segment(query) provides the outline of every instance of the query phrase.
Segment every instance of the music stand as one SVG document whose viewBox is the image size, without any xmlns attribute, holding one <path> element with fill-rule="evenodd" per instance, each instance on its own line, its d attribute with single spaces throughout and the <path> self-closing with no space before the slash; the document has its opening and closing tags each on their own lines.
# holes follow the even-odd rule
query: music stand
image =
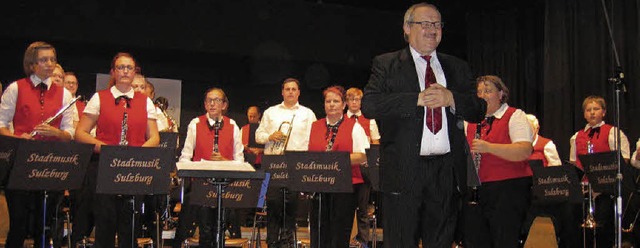
<svg viewBox="0 0 640 248">
<path fill-rule="evenodd" d="M 229 184 L 229 180 L 236 179 L 264 179 L 265 175 L 264 171 L 255 171 L 252 165 L 245 162 L 231 161 L 203 161 L 196 162 L 179 162 L 175 164 L 178 170 L 178 176 L 182 177 L 203 178 L 208 179 L 208 182 L 214 185 L 216 189 L 216 206 L 223 206 L 217 208 L 217 230 L 216 239 L 218 248 L 224 248 L 224 233 L 222 229 L 224 221 L 224 206 L 222 202 L 223 187 Z"/>
<path fill-rule="evenodd" d="M 48 196 L 47 191 L 61 191 L 69 189 L 79 189 L 82 185 L 87 166 L 93 150 L 93 146 L 85 144 L 49 141 L 25 140 L 19 140 L 13 166 L 7 187 L 9 189 L 32 191 L 43 191 L 42 223 L 41 246 L 44 247 L 46 242 L 46 220 L 47 200 Z"/>
<path fill-rule="evenodd" d="M 616 183 L 616 176 L 618 172 L 618 165 L 616 162 L 616 158 L 619 154 L 615 151 L 611 151 L 609 152 L 595 153 L 591 154 L 579 155 L 579 157 L 590 185 L 592 185 L 594 191 L 595 191 L 607 194 L 615 195 Z"/>
<path fill-rule="evenodd" d="M 13 165 L 13 160 L 15 156 L 17 146 L 20 139 L 15 138 L 8 136 L 0 135 L 0 189 L 4 189 L 8 180 L 12 165 Z"/>
<path fill-rule="evenodd" d="M 321 241 L 321 237 L 322 197 L 323 193 L 349 193 L 353 192 L 353 186 L 351 178 L 351 166 L 349 152 L 289 152 L 284 156 L 287 156 L 288 164 L 293 165 L 290 170 L 291 180 L 291 186 L 303 192 L 314 192 L 318 193 L 318 232 L 317 239 L 319 248 Z"/>
<path fill-rule="evenodd" d="M 282 214 L 282 226 L 283 230 L 286 230 L 286 195 L 288 192 L 289 185 L 291 182 L 289 175 L 290 173 L 289 162 L 286 155 L 270 155 L 264 154 L 262 158 L 262 167 L 266 172 L 270 174 L 270 188 L 279 188 L 282 193 L 282 207 L 283 205 Z M 298 231 L 294 229 L 293 233 L 294 235 L 294 247 L 297 247 L 297 237 L 295 237 Z"/>
<path fill-rule="evenodd" d="M 103 145 L 101 148 L 96 189 L 96 193 L 100 194 L 123 195 L 132 195 L 132 216 L 131 229 L 132 227 L 131 247 L 135 246 L 135 195 L 144 195 L 167 194 L 169 190 L 170 179 L 169 175 L 172 163 L 175 158 L 172 152 L 168 152 L 167 148 L 134 147 L 130 146 L 113 146 Z"/>
<path fill-rule="evenodd" d="M 533 172 L 532 201 L 538 205 L 548 205 L 566 202 L 577 203 L 581 202 L 582 195 L 580 188 L 579 181 L 573 166 L 569 165 L 563 166 L 552 166 L 544 167 L 542 160 L 530 160 L 529 164 Z"/>
</svg>

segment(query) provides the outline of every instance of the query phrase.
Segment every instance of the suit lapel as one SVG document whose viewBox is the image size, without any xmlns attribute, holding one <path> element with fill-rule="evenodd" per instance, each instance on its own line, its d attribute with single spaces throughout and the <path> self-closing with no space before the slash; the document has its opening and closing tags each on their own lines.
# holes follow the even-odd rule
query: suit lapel
<svg viewBox="0 0 640 248">
<path fill-rule="evenodd" d="M 405 75 L 403 81 L 411 85 L 416 92 L 421 92 L 418 77 L 416 70 L 415 64 L 411 55 L 409 47 L 405 48 L 400 54 L 399 61 L 400 59 L 400 65 L 401 75 Z"/>
</svg>

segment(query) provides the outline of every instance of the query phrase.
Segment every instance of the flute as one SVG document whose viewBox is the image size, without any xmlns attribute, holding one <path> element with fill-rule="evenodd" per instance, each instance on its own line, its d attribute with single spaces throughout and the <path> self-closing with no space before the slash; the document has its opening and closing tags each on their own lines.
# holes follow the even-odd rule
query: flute
<svg viewBox="0 0 640 248">
<path fill-rule="evenodd" d="M 74 104 L 82 96 L 78 96 L 74 98 L 73 98 L 68 104 L 64 106 L 54 115 L 46 119 L 42 124 L 49 124 L 54 120 L 61 116 L 64 112 L 65 111 Z M 34 130 L 30 133 L 30 137 L 34 137 L 37 133 L 37 132 L 38 131 Z"/>
</svg>

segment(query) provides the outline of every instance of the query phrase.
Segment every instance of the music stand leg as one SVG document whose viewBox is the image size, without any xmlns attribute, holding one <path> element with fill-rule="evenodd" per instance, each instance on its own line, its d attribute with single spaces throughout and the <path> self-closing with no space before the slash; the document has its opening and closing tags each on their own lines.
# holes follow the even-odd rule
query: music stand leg
<svg viewBox="0 0 640 248">
<path fill-rule="evenodd" d="M 45 189 L 43 196 L 42 218 L 42 226 L 41 243 L 41 247 L 44 248 L 46 243 L 45 241 L 46 239 L 46 219 L 47 201 L 48 195 L 46 190 Z"/>
<path fill-rule="evenodd" d="M 317 233 L 317 237 L 318 243 L 316 247 L 320 248 L 321 246 L 321 231 L 322 213 L 322 198 L 323 193 L 318 193 L 318 214 L 317 218 L 318 222 Z"/>
<path fill-rule="evenodd" d="M 283 202 L 282 215 L 282 225 L 281 230 L 279 233 L 279 240 L 282 240 L 286 234 L 287 230 L 286 223 L 286 200 L 287 188 L 281 188 L 282 193 L 283 197 L 282 204 Z"/>
<path fill-rule="evenodd" d="M 217 233 L 216 238 L 217 242 L 216 247 L 221 248 L 225 247 L 224 246 L 224 231 L 222 230 L 223 226 L 223 212 L 224 210 L 222 206 L 222 195 L 223 191 L 222 187 L 222 183 L 216 183 L 217 199 L 217 208 L 218 206 L 217 213 Z"/>
<path fill-rule="evenodd" d="M 69 211 L 66 212 L 65 217 L 66 219 L 68 232 L 67 233 L 67 243 L 69 248 L 71 248 L 72 247 L 71 242 L 72 242 L 71 240 L 72 228 L 70 220 L 70 209 L 69 207 Z"/>
<path fill-rule="evenodd" d="M 135 197 L 136 196 L 132 195 L 131 202 L 132 215 L 131 216 L 131 247 L 135 247 L 135 214 L 136 210 L 135 205 Z"/>
</svg>

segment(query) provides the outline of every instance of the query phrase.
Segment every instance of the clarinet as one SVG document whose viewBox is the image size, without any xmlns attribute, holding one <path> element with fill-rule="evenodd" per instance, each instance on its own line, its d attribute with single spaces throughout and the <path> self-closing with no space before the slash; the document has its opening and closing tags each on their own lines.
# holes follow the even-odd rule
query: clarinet
<svg viewBox="0 0 640 248">
<path fill-rule="evenodd" d="M 218 121 L 219 120 L 215 120 L 213 125 L 214 131 L 214 152 L 218 153 L 219 151 L 219 130 L 222 128 L 223 124 L 222 120 Z"/>
<path fill-rule="evenodd" d="M 471 192 L 471 200 L 470 198 L 469 204 L 473 205 L 478 204 L 479 200 L 478 191 L 477 186 L 473 186 Z M 477 152 L 475 153 L 474 154 L 474 164 L 476 172 L 477 173 L 478 173 L 482 156 L 481 153 Z M 478 123 L 476 129 L 475 135 L 474 138 L 477 139 L 481 139 L 481 135 L 482 125 L 481 123 Z"/>
<path fill-rule="evenodd" d="M 124 112 L 122 121 L 121 128 L 120 140 L 119 145 L 123 146 L 127 146 L 128 145 L 127 136 L 128 127 L 127 125 L 128 113 L 126 112 Z"/>
</svg>

